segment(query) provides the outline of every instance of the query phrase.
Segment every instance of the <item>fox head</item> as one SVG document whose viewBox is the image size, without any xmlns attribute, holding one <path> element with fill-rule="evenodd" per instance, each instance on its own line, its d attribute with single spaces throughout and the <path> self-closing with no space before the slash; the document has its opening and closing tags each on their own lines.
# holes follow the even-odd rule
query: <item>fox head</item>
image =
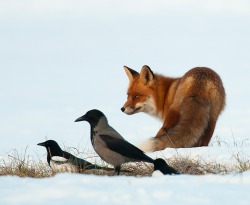
<svg viewBox="0 0 250 205">
<path fill-rule="evenodd" d="M 121 109 L 125 114 L 131 115 L 140 112 L 144 112 L 151 115 L 155 116 L 157 115 L 157 111 L 155 103 L 156 96 L 155 87 L 155 75 L 152 71 L 148 66 L 144 65 L 142 68 L 140 73 L 129 68 L 125 66 L 124 67 L 126 73 L 129 79 L 129 85 L 127 93 L 127 100 Z"/>
</svg>

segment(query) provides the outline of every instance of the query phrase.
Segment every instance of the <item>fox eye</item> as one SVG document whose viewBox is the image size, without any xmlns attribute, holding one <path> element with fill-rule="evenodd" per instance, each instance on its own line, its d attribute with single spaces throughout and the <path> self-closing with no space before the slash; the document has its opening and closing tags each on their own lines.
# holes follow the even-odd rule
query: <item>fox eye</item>
<svg viewBox="0 0 250 205">
<path fill-rule="evenodd" d="M 141 96 L 137 94 L 138 95 L 134 95 L 133 98 L 134 100 L 139 98 Z"/>
</svg>

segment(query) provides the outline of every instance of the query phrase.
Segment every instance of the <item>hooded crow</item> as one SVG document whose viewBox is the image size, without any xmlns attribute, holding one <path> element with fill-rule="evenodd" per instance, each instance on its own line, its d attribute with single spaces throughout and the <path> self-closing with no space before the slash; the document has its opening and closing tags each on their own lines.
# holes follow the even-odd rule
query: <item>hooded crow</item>
<svg viewBox="0 0 250 205">
<path fill-rule="evenodd" d="M 36 144 L 45 147 L 47 151 L 47 161 L 53 172 L 80 172 L 80 170 L 91 169 L 95 169 L 99 168 L 98 166 L 94 165 L 89 162 L 82 159 L 78 158 L 71 154 L 67 152 L 62 150 L 56 141 L 52 140 L 47 140 L 47 141 L 40 143 Z"/>
<path fill-rule="evenodd" d="M 152 163 L 154 164 L 155 169 L 159 169 L 163 174 L 174 174 L 178 172 L 167 165 L 167 163 L 163 160 L 159 162 L 159 160 L 154 160 L 148 156 L 144 154 L 144 152 L 127 141 L 113 128 L 109 125 L 106 116 L 100 111 L 95 109 L 89 111 L 84 115 L 76 119 L 75 122 L 84 121 L 89 122 L 91 129 L 90 135 L 92 144 L 94 149 L 100 157 L 102 159 L 108 163 L 113 165 L 115 170 L 115 174 L 119 175 L 121 168 L 121 164 L 129 162 L 137 162 L 142 161 Z"/>
</svg>

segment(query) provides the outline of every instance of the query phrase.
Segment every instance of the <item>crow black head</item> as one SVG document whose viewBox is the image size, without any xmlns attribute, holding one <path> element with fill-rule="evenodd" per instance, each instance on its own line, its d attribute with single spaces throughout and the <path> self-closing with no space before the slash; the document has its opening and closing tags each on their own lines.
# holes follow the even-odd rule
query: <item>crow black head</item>
<svg viewBox="0 0 250 205">
<path fill-rule="evenodd" d="M 94 109 L 89 111 L 86 114 L 76 119 L 75 122 L 84 121 L 85 121 L 89 122 L 91 126 L 93 126 L 97 125 L 100 119 L 101 118 L 106 116 L 100 111 L 96 109 Z"/>
</svg>

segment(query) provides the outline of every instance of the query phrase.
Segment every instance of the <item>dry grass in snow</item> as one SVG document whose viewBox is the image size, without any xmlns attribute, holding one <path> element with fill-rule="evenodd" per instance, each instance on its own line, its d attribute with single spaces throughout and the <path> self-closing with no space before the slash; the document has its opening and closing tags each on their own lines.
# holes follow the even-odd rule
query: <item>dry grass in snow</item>
<svg viewBox="0 0 250 205">
<path fill-rule="evenodd" d="M 213 150 L 219 151 L 228 149 L 230 151 L 231 147 L 220 147 L 222 143 L 219 144 L 213 145 L 211 147 L 184 149 L 177 149 L 170 153 L 165 154 L 165 151 L 161 153 L 161 157 L 166 159 L 169 165 L 173 167 L 181 173 L 184 174 L 196 175 L 215 174 L 226 174 L 234 172 L 242 172 L 250 169 L 250 152 L 246 153 L 243 151 L 230 152 L 230 160 L 224 161 L 217 160 L 217 156 L 216 152 L 208 161 L 208 156 L 204 159 L 198 155 L 204 155 L 204 151 L 209 157 L 210 153 L 207 154 L 207 150 L 213 153 Z M 14 175 L 22 177 L 28 177 L 37 178 L 50 177 L 55 175 L 50 168 L 45 160 L 41 160 L 35 161 L 31 156 L 27 155 L 25 150 L 24 154 L 20 154 L 17 150 L 13 150 L 4 157 L 0 158 L 0 175 Z M 123 165 L 121 175 L 142 177 L 143 176 L 151 176 L 154 167 L 149 163 L 139 162 L 137 163 L 128 163 Z M 92 163 L 96 163 L 105 169 L 89 170 L 81 170 L 81 174 L 85 174 L 106 175 L 111 176 L 115 174 L 111 166 L 109 166 L 98 158 L 95 153 L 85 154 L 85 156 L 90 156 Z M 66 148 L 66 150 L 79 157 L 80 152 L 75 148 Z M 239 148 L 237 144 L 234 147 Z M 192 154 L 197 151 L 196 155 Z M 200 150 L 204 150 L 202 154 Z M 247 149 L 250 150 L 248 145 Z"/>
</svg>

